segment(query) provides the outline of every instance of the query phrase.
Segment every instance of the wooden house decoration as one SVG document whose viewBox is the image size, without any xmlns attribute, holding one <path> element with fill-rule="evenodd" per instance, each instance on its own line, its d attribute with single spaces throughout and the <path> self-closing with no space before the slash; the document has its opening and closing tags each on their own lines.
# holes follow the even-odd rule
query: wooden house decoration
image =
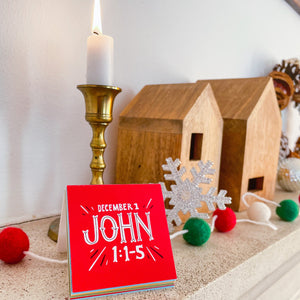
<svg viewBox="0 0 300 300">
<path fill-rule="evenodd" d="M 281 117 L 272 80 L 270 77 L 259 77 L 261 78 L 235 79 L 200 81 L 196 82 L 202 85 L 207 83 L 211 84 L 215 96 L 224 122 L 221 160 L 219 184 L 219 189 L 227 189 L 229 197 L 232 197 L 232 208 L 237 211 L 245 210 L 246 208 L 240 197 L 246 192 L 253 192 L 268 199 L 273 199 L 275 188 L 276 177 L 280 143 L 281 131 Z M 247 197 L 248 204 L 255 200 L 253 199 Z"/>
<path fill-rule="evenodd" d="M 116 173 L 116 183 L 156 183 L 164 181 L 162 165 L 166 163 L 165 159 L 169 157 L 173 159 L 179 158 L 187 170 L 185 176 L 190 177 L 189 170 L 193 167 L 198 168 L 197 164 L 200 160 L 205 161 L 209 160 L 213 161 L 216 172 L 210 185 L 206 184 L 202 191 L 207 191 L 210 186 L 218 187 L 223 121 L 210 85 L 206 83 L 174 84 L 150 85 L 145 86 L 129 104 L 121 114 L 119 121 Z"/>
</svg>

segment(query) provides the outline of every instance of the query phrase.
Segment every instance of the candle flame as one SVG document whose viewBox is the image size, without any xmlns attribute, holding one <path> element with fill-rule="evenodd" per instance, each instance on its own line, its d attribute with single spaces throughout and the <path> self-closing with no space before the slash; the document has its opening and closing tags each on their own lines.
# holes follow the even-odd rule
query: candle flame
<svg viewBox="0 0 300 300">
<path fill-rule="evenodd" d="M 101 15 L 100 0 L 95 0 L 94 5 L 93 25 L 92 30 L 93 33 L 98 35 L 101 34 L 102 34 L 102 28 Z"/>
</svg>

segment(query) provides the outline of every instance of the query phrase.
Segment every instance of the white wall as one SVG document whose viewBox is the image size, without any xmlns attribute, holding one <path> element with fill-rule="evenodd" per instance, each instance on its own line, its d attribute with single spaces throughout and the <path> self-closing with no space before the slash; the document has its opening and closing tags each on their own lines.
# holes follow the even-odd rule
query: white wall
<svg viewBox="0 0 300 300">
<path fill-rule="evenodd" d="M 84 100 L 76 85 L 85 83 L 86 53 L 86 40 L 90 31 L 93 0 L 0 0 L 0 225 L 59 213 L 64 186 L 68 184 L 88 184 L 91 176 L 89 166 L 92 154 L 89 145 L 92 130 L 84 119 Z M 132 98 L 145 84 L 156 83 L 194 82 L 198 79 L 266 76 L 275 64 L 285 58 L 300 57 L 300 41 L 299 36 L 300 16 L 283 0 L 226 0 L 207 1 L 201 0 L 102 0 L 103 22 L 104 33 L 113 36 L 115 43 L 115 84 L 124 90 L 116 99 L 114 110 L 115 121 L 108 127 L 107 134 L 108 148 L 106 152 L 107 167 L 104 178 L 107 184 L 113 182 L 114 174 L 118 115 Z"/>
</svg>

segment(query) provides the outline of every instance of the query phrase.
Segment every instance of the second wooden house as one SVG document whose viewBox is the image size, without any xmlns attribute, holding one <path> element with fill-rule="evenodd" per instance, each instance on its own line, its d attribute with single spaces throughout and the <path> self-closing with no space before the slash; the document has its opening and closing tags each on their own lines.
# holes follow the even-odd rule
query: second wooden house
<svg viewBox="0 0 300 300">
<path fill-rule="evenodd" d="M 274 87 L 271 77 L 260 77 L 256 78 L 228 79 L 217 80 L 197 81 L 201 85 L 210 83 L 217 101 L 224 122 L 219 187 L 228 191 L 228 195 L 233 198 L 231 206 L 234 210 L 239 211 L 243 210 L 247 207 L 241 200 L 242 195 L 247 192 L 251 192 L 268 199 L 272 199 L 274 195 L 281 133 L 281 118 Z M 257 200 L 254 196 L 246 198 L 249 204 Z"/>
</svg>

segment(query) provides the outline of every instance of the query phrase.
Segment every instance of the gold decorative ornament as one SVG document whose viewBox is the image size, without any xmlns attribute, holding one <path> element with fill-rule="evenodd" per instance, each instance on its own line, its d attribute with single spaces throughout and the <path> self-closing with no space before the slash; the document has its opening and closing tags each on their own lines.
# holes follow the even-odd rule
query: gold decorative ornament
<svg viewBox="0 0 300 300">
<path fill-rule="evenodd" d="M 273 81 L 275 89 L 277 99 L 280 110 L 282 110 L 286 108 L 287 107 L 291 97 L 293 96 L 294 92 L 294 88 L 293 81 L 290 77 L 290 76 L 283 72 L 275 71 L 273 71 L 268 75 L 273 78 Z"/>
<path fill-rule="evenodd" d="M 282 60 L 281 64 L 276 64 L 274 68 L 273 67 L 273 71 L 281 72 L 286 74 L 290 77 L 293 82 L 294 90 L 294 92 L 292 96 L 292 100 L 296 102 L 297 107 L 300 103 L 300 63 L 299 59 L 295 58 L 291 58 L 293 59 Z"/>
<path fill-rule="evenodd" d="M 106 146 L 104 135 L 106 128 L 112 120 L 113 103 L 116 96 L 122 90 L 119 88 L 114 86 L 110 86 L 96 85 L 87 84 L 85 85 L 78 85 L 77 87 L 82 93 L 84 97 L 86 110 L 85 118 L 92 128 L 93 133 L 93 137 L 90 145 L 92 149 L 93 155 L 92 160 L 90 166 L 92 173 L 92 179 L 90 184 L 103 184 L 103 173 L 106 166 L 103 157 Z"/>
</svg>

